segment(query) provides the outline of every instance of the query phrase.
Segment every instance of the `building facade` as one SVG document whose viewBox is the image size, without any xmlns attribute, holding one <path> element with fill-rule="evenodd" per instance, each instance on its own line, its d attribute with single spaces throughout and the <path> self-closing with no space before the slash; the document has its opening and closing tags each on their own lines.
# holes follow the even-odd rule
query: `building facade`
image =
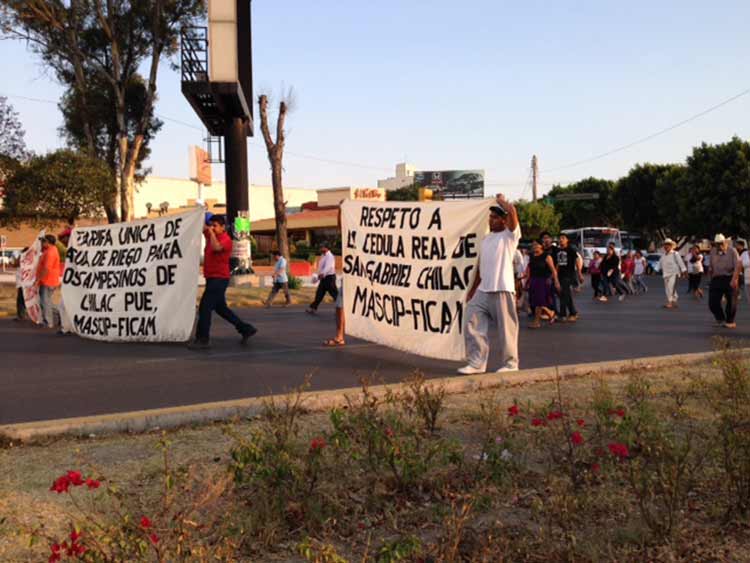
<svg viewBox="0 0 750 563">
<path fill-rule="evenodd" d="M 200 186 L 191 180 L 153 176 L 148 176 L 136 189 L 134 198 L 135 218 L 141 218 L 158 213 L 164 203 L 167 211 L 190 205 L 194 205 L 196 201 L 212 202 L 211 207 L 218 209 L 226 205 L 225 182 L 213 182 L 211 186 Z M 249 189 L 249 208 L 251 221 L 274 217 L 273 190 L 271 186 L 251 185 Z M 292 188 L 284 187 L 284 195 L 289 213 L 301 209 L 303 204 L 316 201 L 316 191 L 312 189 Z"/>
<path fill-rule="evenodd" d="M 414 174 L 416 170 L 416 166 L 406 163 L 398 163 L 395 168 L 395 176 L 377 181 L 378 188 L 382 188 L 388 191 L 399 189 L 414 184 Z"/>
</svg>

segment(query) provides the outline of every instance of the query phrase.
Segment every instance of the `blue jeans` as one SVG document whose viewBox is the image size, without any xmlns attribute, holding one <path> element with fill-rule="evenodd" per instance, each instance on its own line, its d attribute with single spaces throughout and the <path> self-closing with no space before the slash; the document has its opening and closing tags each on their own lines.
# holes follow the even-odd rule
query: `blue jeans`
<svg viewBox="0 0 750 563">
<path fill-rule="evenodd" d="M 234 326 L 239 333 L 243 334 L 253 328 L 250 324 L 243 321 L 233 313 L 226 303 L 225 293 L 229 283 L 229 279 L 213 278 L 207 278 L 204 292 L 201 299 L 199 307 L 199 315 L 196 333 L 196 340 L 201 341 L 208 341 L 210 335 L 211 319 L 213 310 L 221 317 Z"/>
</svg>

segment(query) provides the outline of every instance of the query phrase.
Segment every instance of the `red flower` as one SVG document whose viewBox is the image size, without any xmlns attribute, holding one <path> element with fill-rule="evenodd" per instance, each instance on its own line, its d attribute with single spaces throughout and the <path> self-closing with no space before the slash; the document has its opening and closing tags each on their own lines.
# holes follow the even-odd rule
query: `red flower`
<svg viewBox="0 0 750 563">
<path fill-rule="evenodd" d="M 149 536 L 149 538 L 153 545 L 154 545 L 158 544 L 159 540 L 159 536 L 157 534 L 153 533 L 152 532 Z"/>
<path fill-rule="evenodd" d="M 76 486 L 82 486 L 84 483 L 81 473 L 78 471 L 67 471 L 67 477 L 71 485 Z"/>
<path fill-rule="evenodd" d="M 311 442 L 309 452 L 314 453 L 320 451 L 326 446 L 326 442 L 324 438 L 320 437 L 315 437 Z"/>
<path fill-rule="evenodd" d="M 551 421 L 560 419 L 563 417 L 563 413 L 560 411 L 552 411 L 547 415 L 547 419 Z"/>
<path fill-rule="evenodd" d="M 612 455 L 621 459 L 627 458 L 629 455 L 629 451 L 627 445 L 620 443 L 612 443 L 607 446 L 609 450 Z"/>
<path fill-rule="evenodd" d="M 611 415 L 616 415 L 622 418 L 623 417 L 625 416 L 625 409 L 621 408 L 617 408 L 619 409 L 609 409 L 608 414 Z"/>
<path fill-rule="evenodd" d="M 389 438 L 391 438 L 394 436 L 394 432 L 390 427 L 386 427 L 385 431 L 385 435 Z"/>
<path fill-rule="evenodd" d="M 541 426 L 545 426 L 546 424 L 546 422 L 542 419 L 538 418 L 534 418 L 531 422 L 532 426 L 538 427 Z"/>
<path fill-rule="evenodd" d="M 93 480 L 95 479 L 88 478 L 85 483 L 89 489 L 95 489 L 99 488 L 100 484 L 101 483 L 97 480 Z"/>
<path fill-rule="evenodd" d="M 571 440 L 574 445 L 581 445 L 584 443 L 584 439 L 580 432 L 576 431 L 571 434 Z"/>
<path fill-rule="evenodd" d="M 53 563 L 57 562 L 61 560 L 61 546 L 56 543 L 50 546 L 51 554 L 48 560 L 49 563 Z"/>
<path fill-rule="evenodd" d="M 140 521 L 140 526 L 145 529 L 151 528 L 152 524 L 152 523 L 148 517 L 144 516 L 143 515 Z"/>
<path fill-rule="evenodd" d="M 591 471 L 595 474 L 599 474 L 601 469 L 601 468 L 600 464 L 596 463 L 593 463 L 591 466 Z"/>
<path fill-rule="evenodd" d="M 66 474 L 59 477 L 55 480 L 49 490 L 60 494 L 68 491 L 71 484 L 69 479 Z"/>
<path fill-rule="evenodd" d="M 578 419 L 577 418 L 576 423 L 579 427 L 584 427 L 585 425 L 585 420 L 583 419 Z"/>
<path fill-rule="evenodd" d="M 82 533 L 77 531 L 78 530 L 73 529 L 71 532 L 70 536 L 71 542 L 75 543 L 81 537 Z"/>
<path fill-rule="evenodd" d="M 520 412 L 518 405 L 514 404 L 508 408 L 508 416 L 513 417 L 518 416 Z"/>
</svg>

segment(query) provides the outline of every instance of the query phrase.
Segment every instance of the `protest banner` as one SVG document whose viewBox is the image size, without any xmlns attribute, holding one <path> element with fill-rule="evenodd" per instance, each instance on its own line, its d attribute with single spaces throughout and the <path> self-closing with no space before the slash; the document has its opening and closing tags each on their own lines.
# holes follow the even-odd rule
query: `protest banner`
<svg viewBox="0 0 750 563">
<path fill-rule="evenodd" d="M 39 293 L 36 277 L 39 262 L 42 252 L 40 239 L 46 235 L 43 229 L 26 251 L 21 254 L 19 267 L 20 273 L 20 281 L 27 315 L 30 320 L 37 324 L 41 324 L 43 319 L 40 306 Z"/>
<path fill-rule="evenodd" d="M 465 359 L 464 333 L 466 295 L 475 276 L 480 243 L 487 231 L 489 208 L 493 200 L 453 201 L 423 203 L 415 202 L 371 202 L 350 200 L 342 203 L 342 232 L 344 304 L 347 334 L 423 356 L 456 361 Z"/>
<path fill-rule="evenodd" d="M 204 210 L 198 208 L 185 213 L 124 223 L 74 229 L 70 239 L 62 287 L 63 301 L 71 323 L 70 331 L 86 338 L 110 341 L 187 341 L 190 337 L 195 315 Z"/>
</svg>

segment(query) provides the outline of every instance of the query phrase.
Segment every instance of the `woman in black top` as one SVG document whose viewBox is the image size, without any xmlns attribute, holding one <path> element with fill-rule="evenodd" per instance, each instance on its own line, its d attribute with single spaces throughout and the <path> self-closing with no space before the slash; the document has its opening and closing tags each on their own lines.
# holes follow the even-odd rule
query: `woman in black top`
<svg viewBox="0 0 750 563">
<path fill-rule="evenodd" d="M 608 246 L 606 255 L 602 261 L 601 265 L 602 279 L 605 290 L 605 294 L 609 294 L 613 291 L 619 294 L 619 301 L 624 300 L 625 296 L 629 291 L 626 285 L 622 280 L 619 267 L 620 263 L 620 257 L 616 254 L 614 245 L 610 243 Z M 607 301 L 607 296 L 602 296 L 599 301 Z"/>
<path fill-rule="evenodd" d="M 550 324 L 554 322 L 556 314 L 552 308 L 552 288 L 550 284 L 550 277 L 559 292 L 560 287 L 554 262 L 551 256 L 543 251 L 542 246 L 535 242 L 532 246 L 532 251 L 527 269 L 528 279 L 528 293 L 530 305 L 534 314 L 534 321 L 530 324 L 530 328 L 540 328 L 542 316 L 548 317 Z"/>
</svg>

